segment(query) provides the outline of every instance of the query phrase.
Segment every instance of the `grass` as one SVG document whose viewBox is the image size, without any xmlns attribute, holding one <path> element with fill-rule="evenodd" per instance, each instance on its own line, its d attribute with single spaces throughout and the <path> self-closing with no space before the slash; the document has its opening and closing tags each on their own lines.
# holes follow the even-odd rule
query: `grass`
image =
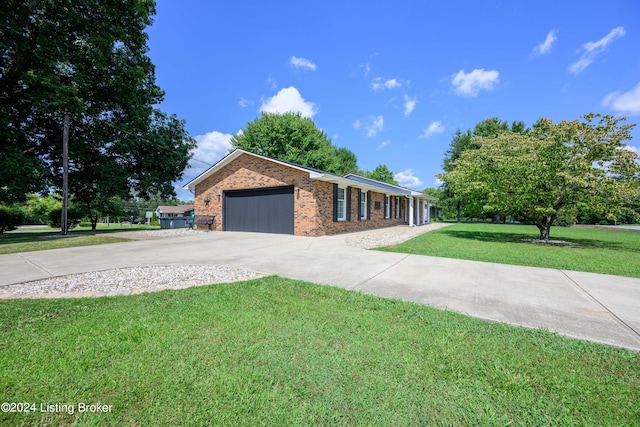
<svg viewBox="0 0 640 427">
<path fill-rule="evenodd" d="M 640 232 L 635 230 L 625 230 L 575 226 L 571 227 L 552 227 L 550 238 L 575 243 L 571 245 L 547 245 L 523 242 L 522 239 L 538 238 L 538 229 L 534 226 L 502 224 L 464 223 L 453 225 L 421 235 L 404 243 L 379 249 L 388 251 L 509 264 L 582 271 L 633 277 L 640 277 Z"/>
<path fill-rule="evenodd" d="M 142 230 L 151 229 L 156 229 L 159 227 L 139 226 L 122 226 L 112 225 L 109 227 L 99 224 L 98 229 L 94 231 L 89 228 L 78 227 L 70 231 L 66 237 L 60 236 L 60 230 L 52 229 L 46 226 L 35 228 L 21 229 L 0 235 L 0 255 L 6 254 L 64 248 L 82 246 L 86 246 L 130 241 L 131 239 L 120 237 L 109 236 L 110 233 Z"/>
<path fill-rule="evenodd" d="M 0 425 L 86 425 L 90 426 L 259 425 L 597 425 L 636 426 L 640 424 L 640 355 L 626 350 L 560 337 L 549 332 L 490 323 L 455 313 L 335 288 L 275 277 L 258 280 L 125 297 L 65 300 L 11 300 L 0 302 L 0 389 L 3 401 L 56 405 L 74 405 L 75 413 L 0 413 Z M 77 403 L 111 405 L 111 412 L 95 414 L 77 412 Z"/>
</svg>

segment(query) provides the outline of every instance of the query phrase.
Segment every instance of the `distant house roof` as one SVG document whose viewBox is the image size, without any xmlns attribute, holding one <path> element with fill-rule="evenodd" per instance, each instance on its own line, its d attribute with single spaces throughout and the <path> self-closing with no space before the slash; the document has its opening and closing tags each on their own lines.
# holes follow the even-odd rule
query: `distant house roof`
<svg viewBox="0 0 640 427">
<path fill-rule="evenodd" d="M 310 178 L 339 184 L 347 186 L 357 184 L 357 186 L 365 190 L 370 190 L 389 194 L 416 198 L 435 201 L 437 199 L 417 191 L 389 184 L 383 182 L 353 174 L 349 174 L 344 177 L 327 172 L 289 162 L 260 155 L 237 148 L 184 186 L 183 189 L 194 191 L 196 185 L 204 180 L 243 154 L 254 156 L 266 160 L 309 173 Z"/>
<path fill-rule="evenodd" d="M 168 206 L 159 206 L 156 210 L 157 213 L 164 214 L 175 214 L 186 213 L 194 210 L 194 206 L 195 205 L 191 204 L 190 205 Z"/>
</svg>

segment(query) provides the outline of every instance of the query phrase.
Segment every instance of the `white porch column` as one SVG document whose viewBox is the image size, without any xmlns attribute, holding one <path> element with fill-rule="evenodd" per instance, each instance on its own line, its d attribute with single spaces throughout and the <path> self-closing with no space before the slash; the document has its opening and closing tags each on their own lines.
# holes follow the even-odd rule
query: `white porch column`
<svg viewBox="0 0 640 427">
<path fill-rule="evenodd" d="M 427 213 L 426 211 L 427 224 L 430 224 L 431 222 L 431 214 L 430 216 L 431 210 L 431 206 L 429 201 L 427 201 Z"/>
<path fill-rule="evenodd" d="M 414 226 L 414 220 L 413 222 L 414 214 L 414 200 L 413 196 L 410 197 L 409 206 L 409 226 Z"/>
</svg>

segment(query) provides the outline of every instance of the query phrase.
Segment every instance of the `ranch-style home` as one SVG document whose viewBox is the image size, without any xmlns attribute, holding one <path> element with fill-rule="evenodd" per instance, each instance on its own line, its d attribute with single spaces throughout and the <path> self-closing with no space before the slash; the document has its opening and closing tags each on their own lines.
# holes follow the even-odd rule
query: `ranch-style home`
<svg viewBox="0 0 640 427">
<path fill-rule="evenodd" d="M 316 236 L 366 230 L 402 224 L 419 225 L 430 223 L 431 204 L 438 200 L 419 192 L 353 174 L 342 176 L 259 155 L 240 149 L 236 149 L 183 187 L 195 194 L 195 223 L 197 228 L 224 231 L 244 231 Z"/>
</svg>

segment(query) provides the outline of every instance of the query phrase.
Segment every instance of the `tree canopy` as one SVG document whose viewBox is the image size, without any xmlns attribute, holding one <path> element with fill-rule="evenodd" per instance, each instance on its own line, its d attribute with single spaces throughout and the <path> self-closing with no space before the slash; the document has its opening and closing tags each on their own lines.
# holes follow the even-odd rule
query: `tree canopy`
<svg viewBox="0 0 640 427">
<path fill-rule="evenodd" d="M 114 0 L 7 0 L 0 7 L 3 24 L 0 28 L 0 130 L 3 143 L 0 147 L 0 203 L 24 200 L 28 193 L 47 191 L 61 186 L 62 117 L 66 112 L 70 117 L 69 149 L 70 159 L 70 197 L 92 209 L 105 209 L 109 198 L 160 192 L 164 195 L 176 194 L 170 183 L 181 177 L 195 143 L 184 129 L 184 122 L 153 107 L 162 101 L 164 94 L 155 83 L 154 67 L 148 55 L 146 27 L 151 24 L 156 4 L 150 0 L 134 0 L 125 2 Z"/>
<path fill-rule="evenodd" d="M 458 129 L 454 135 L 443 161 L 443 168 L 445 172 L 450 172 L 456 167 L 458 158 L 467 150 L 473 150 L 480 147 L 474 137 L 493 137 L 505 132 L 511 132 L 524 134 L 530 131 L 522 121 L 514 121 L 510 127 L 507 121 L 502 121 L 497 117 L 492 117 L 484 120 L 476 125 L 473 130 L 469 129 L 465 133 Z M 483 211 L 483 202 L 476 199 L 464 203 L 451 187 L 445 182 L 443 186 L 442 197 L 439 202 L 445 209 L 456 209 L 458 220 L 460 222 L 463 210 L 467 216 L 475 217 L 495 213 Z"/>
<path fill-rule="evenodd" d="M 638 198 L 638 184 L 640 169 L 637 155 L 626 148 L 626 141 L 631 139 L 630 130 L 634 125 L 621 124 L 626 119 L 605 115 L 587 114 L 582 120 L 554 122 L 541 118 L 530 131 L 523 133 L 511 130 L 503 131 L 491 136 L 473 136 L 472 141 L 475 148 L 461 152 L 448 171 L 438 177 L 465 203 L 481 202 L 485 211 L 502 212 L 513 217 L 536 225 L 540 231 L 540 239 L 549 240 L 551 226 L 558 217 L 573 217 L 580 208 L 604 210 L 614 217 L 629 213 L 629 202 Z"/>
<path fill-rule="evenodd" d="M 384 164 L 380 164 L 372 171 L 364 170 L 359 173 L 366 177 L 394 185 L 399 185 L 397 181 L 395 180 L 393 172 Z"/>
<path fill-rule="evenodd" d="M 282 114 L 268 113 L 263 113 L 260 117 L 248 123 L 246 129 L 240 134 L 233 137 L 231 142 L 234 147 L 243 149 L 258 154 L 341 175 L 357 171 L 357 159 L 354 153 L 346 148 L 338 148 L 334 146 L 324 132 L 317 128 L 314 122 L 309 118 L 304 118 L 298 113 L 286 113 Z"/>
</svg>

